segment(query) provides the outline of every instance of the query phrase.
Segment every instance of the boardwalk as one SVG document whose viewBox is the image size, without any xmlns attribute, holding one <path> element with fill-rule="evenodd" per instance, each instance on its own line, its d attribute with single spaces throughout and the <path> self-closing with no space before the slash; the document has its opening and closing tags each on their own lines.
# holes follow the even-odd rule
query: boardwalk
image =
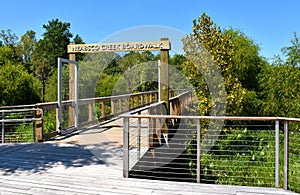
<svg viewBox="0 0 300 195">
<path fill-rule="evenodd" d="M 280 189 L 274 189 L 243 187 L 214 185 L 177 182 L 160 181 L 137 179 L 124 179 L 122 176 L 122 129 L 118 127 L 120 120 L 101 127 L 97 126 L 81 131 L 79 135 L 75 135 L 44 143 L 26 144 L 6 144 L 0 145 L 0 194 L 275 194 L 286 195 L 294 193 L 284 191 Z"/>
</svg>

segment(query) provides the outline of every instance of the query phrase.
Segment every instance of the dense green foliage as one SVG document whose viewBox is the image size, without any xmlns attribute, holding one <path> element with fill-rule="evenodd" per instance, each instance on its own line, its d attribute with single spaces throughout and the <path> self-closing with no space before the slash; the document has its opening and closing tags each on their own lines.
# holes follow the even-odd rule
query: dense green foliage
<svg viewBox="0 0 300 195">
<path fill-rule="evenodd" d="M 195 46 L 202 47 L 208 51 L 210 56 L 203 59 L 211 57 L 219 68 L 223 77 L 227 95 L 226 101 L 227 105 L 226 115 L 233 115 L 258 116 L 276 116 L 299 117 L 299 107 L 300 103 L 299 82 L 300 70 L 298 65 L 300 45 L 296 33 L 291 46 L 283 48 L 283 54 L 287 55 L 286 61 L 277 56 L 271 65 L 264 58 L 259 55 L 259 47 L 248 37 L 238 30 L 229 29 L 222 32 L 205 13 L 199 19 L 194 21 L 193 33 L 190 34 L 185 41 L 186 52 L 189 53 L 189 38 Z M 274 187 L 274 131 L 269 131 L 257 130 L 253 131 L 237 126 L 237 124 L 227 122 L 226 125 L 232 128 L 223 128 L 218 137 L 218 139 L 209 151 L 201 151 L 202 155 L 201 160 L 201 176 L 202 182 L 211 183 L 241 185 L 264 186 Z M 200 101 L 198 105 L 201 114 L 208 114 L 213 105 L 209 103 L 211 98 L 208 85 L 204 82 L 208 79 L 199 70 L 205 70 L 201 65 L 197 67 L 194 60 L 185 62 L 184 69 L 194 87 L 198 87 L 197 95 Z M 191 160 L 190 164 L 191 174 L 195 176 L 195 140 L 191 140 L 188 144 L 187 151 L 191 156 Z M 294 161 L 290 161 L 294 170 L 300 160 L 297 152 L 293 152 Z M 291 126 L 290 129 L 291 133 L 299 134 L 299 127 Z M 295 140 L 289 147 L 296 148 L 299 146 L 299 140 Z M 201 135 L 205 135 L 207 132 L 205 125 L 201 129 Z M 207 148 L 206 143 L 202 142 L 202 148 Z M 259 123 L 250 124 L 259 127 Z M 293 180 L 300 180 L 297 176 Z"/>
<path fill-rule="evenodd" d="M 16 105 L 29 104 L 37 102 L 39 98 L 37 91 L 37 82 L 35 78 L 27 72 L 23 66 L 17 64 L 15 65 L 8 63 L 0 67 L 0 105 Z"/>
</svg>

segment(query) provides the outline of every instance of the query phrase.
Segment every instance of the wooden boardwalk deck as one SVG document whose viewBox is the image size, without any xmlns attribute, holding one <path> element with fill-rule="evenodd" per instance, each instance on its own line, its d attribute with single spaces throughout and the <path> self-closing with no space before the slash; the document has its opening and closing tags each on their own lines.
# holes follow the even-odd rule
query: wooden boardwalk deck
<svg viewBox="0 0 300 195">
<path fill-rule="evenodd" d="M 84 130 L 78 135 L 71 136 L 66 138 L 44 143 L 24 144 L 6 144 L 0 145 L 0 194 L 219 194 L 268 194 L 287 195 L 296 193 L 284 191 L 280 189 L 257 188 L 251 187 L 228 186 L 175 182 L 161 181 L 138 179 L 124 179 L 122 176 L 122 129 L 117 127 L 120 122 L 115 122 L 102 127 L 95 127 Z"/>
</svg>

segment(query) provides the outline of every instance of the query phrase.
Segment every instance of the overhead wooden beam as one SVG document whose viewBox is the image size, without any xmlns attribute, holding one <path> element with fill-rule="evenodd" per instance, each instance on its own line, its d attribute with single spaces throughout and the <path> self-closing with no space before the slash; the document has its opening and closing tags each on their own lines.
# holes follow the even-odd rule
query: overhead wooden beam
<svg viewBox="0 0 300 195">
<path fill-rule="evenodd" d="M 154 41 L 134 42 L 121 42 L 109 43 L 89 44 L 72 44 L 68 45 L 68 53 L 88 53 L 107 52 L 118 52 L 139 51 L 145 51 L 166 50 L 170 50 L 171 48 L 170 43 L 168 39 L 162 39 L 159 41 Z"/>
</svg>

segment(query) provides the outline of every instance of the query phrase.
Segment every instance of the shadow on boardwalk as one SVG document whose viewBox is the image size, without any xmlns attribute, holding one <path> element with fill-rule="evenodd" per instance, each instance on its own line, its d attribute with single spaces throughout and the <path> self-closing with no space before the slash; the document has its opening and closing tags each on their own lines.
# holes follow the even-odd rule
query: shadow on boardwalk
<svg viewBox="0 0 300 195">
<path fill-rule="evenodd" d="M 87 165 L 100 164 L 104 164 L 104 162 L 95 157 L 89 150 L 81 146 L 66 144 L 44 143 L 39 144 L 26 144 L 10 145 L 0 145 L 0 169 L 3 174 L 7 175 L 17 173 L 17 172 L 28 171 L 35 173 L 37 172 L 46 171 L 56 166 L 61 165 L 66 168 L 73 167 L 81 167 Z"/>
<path fill-rule="evenodd" d="M 122 129 L 114 124 L 108 126 L 96 126 L 79 131 L 79 133 L 58 138 L 52 141 L 43 143 L 9 144 L 0 144 L 0 175 L 8 175 L 27 172 L 28 173 L 40 173 L 50 171 L 53 169 L 67 170 L 68 169 L 84 167 L 84 171 L 91 170 L 97 166 L 97 169 L 104 167 L 112 167 L 121 173 L 123 152 L 122 143 Z"/>
</svg>

